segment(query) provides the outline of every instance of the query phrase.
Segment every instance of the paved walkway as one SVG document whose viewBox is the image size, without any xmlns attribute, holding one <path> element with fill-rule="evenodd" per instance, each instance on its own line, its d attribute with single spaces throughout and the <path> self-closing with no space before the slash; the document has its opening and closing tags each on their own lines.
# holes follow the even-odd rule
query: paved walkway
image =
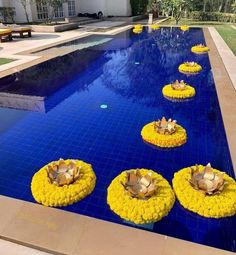
<svg viewBox="0 0 236 255">
<path fill-rule="evenodd" d="M 28 50 L 39 47 L 44 46 L 51 43 L 60 42 L 60 41 L 72 38 L 86 34 L 86 32 L 85 31 L 81 31 L 78 29 L 79 30 L 65 31 L 67 32 L 57 33 L 45 33 L 33 32 L 33 37 L 31 38 L 16 38 L 11 42 L 5 42 L 0 44 L 1 49 L 0 52 L 0 57 L 3 57 L 7 55 L 11 55 Z"/>
<path fill-rule="evenodd" d="M 212 37 L 215 43 L 221 57 L 224 63 L 226 69 L 228 73 L 233 85 L 236 91 L 236 74 L 235 70 L 236 64 L 236 57 L 220 35 L 214 27 L 209 27 L 209 30 Z"/>
<path fill-rule="evenodd" d="M 0 78 L 10 74 L 21 70 L 41 62 L 47 60 L 41 56 L 31 55 L 29 53 L 25 53 L 41 47 L 50 46 L 58 43 L 72 40 L 87 36 L 93 34 L 109 35 L 113 35 L 129 28 L 131 26 L 127 25 L 121 26 L 126 22 L 104 21 L 90 24 L 76 30 L 68 31 L 60 33 L 44 33 L 34 32 L 32 38 L 16 38 L 11 42 L 5 42 L 0 44 L 0 58 L 5 58 L 14 59 L 15 61 L 4 65 L 0 65 Z M 102 29 L 108 29 L 104 31 Z M 95 30 L 98 29 L 98 31 Z"/>
<path fill-rule="evenodd" d="M 30 248 L 23 246 L 10 242 L 0 239 L 0 254 L 3 255 L 50 255 L 49 253 L 41 252 L 41 251 Z"/>
<path fill-rule="evenodd" d="M 87 31 L 82 31 L 78 30 L 69 31 L 61 33 L 40 33 L 34 32 L 32 38 L 26 38 L 22 39 L 20 38 L 16 38 L 11 42 L 5 42 L 0 44 L 1 49 L 0 50 L 0 58 L 6 58 L 13 59 L 16 60 L 8 64 L 0 65 L 0 71 L 1 72 L 0 77 L 4 75 L 4 71 L 13 68 L 17 69 L 17 67 L 36 60 L 40 58 L 39 56 L 31 56 L 24 54 L 19 54 L 22 52 L 31 50 L 40 47 L 67 40 L 84 36 L 88 35 Z"/>
</svg>

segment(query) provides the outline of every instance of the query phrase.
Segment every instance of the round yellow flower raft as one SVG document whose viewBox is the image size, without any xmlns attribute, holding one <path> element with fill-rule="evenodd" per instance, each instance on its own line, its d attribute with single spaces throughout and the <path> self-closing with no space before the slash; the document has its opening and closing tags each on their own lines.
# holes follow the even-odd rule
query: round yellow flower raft
<svg viewBox="0 0 236 255">
<path fill-rule="evenodd" d="M 143 25 L 141 24 L 135 24 L 134 27 L 136 29 L 143 29 Z"/>
<path fill-rule="evenodd" d="M 157 24 L 152 24 L 151 27 L 152 30 L 156 30 L 160 29 L 160 26 Z"/>
<path fill-rule="evenodd" d="M 206 46 L 202 44 L 200 44 L 193 46 L 191 49 L 191 51 L 197 54 L 204 54 L 208 52 L 209 50 L 210 49 Z"/>
<path fill-rule="evenodd" d="M 173 100 L 181 100 L 188 99 L 194 97 L 196 93 L 194 88 L 191 86 L 187 84 L 182 80 L 180 81 L 176 80 L 175 82 L 167 85 L 163 87 L 162 92 L 164 96 L 168 99 Z"/>
<path fill-rule="evenodd" d="M 177 197 L 181 205 L 185 208 L 202 216 L 210 218 L 218 218 L 232 216 L 236 214 L 236 182 L 228 175 L 223 173 L 218 170 L 211 168 L 210 163 L 206 167 L 201 165 L 198 166 L 185 168 L 174 174 L 173 187 Z"/>
<path fill-rule="evenodd" d="M 109 205 L 111 210 L 118 215 L 124 220 L 132 222 L 136 224 L 143 224 L 152 223 L 161 220 L 165 215 L 166 217 L 174 204 L 175 200 L 174 192 L 173 191 L 167 180 L 166 180 L 159 174 L 151 170 L 145 169 L 137 169 L 123 172 L 114 179 L 111 183 L 108 188 L 107 202 Z"/>
<path fill-rule="evenodd" d="M 194 62 L 185 62 L 178 67 L 180 68 L 178 68 L 181 73 L 188 74 L 195 74 L 199 73 L 202 69 L 201 65 L 198 64 Z"/>
<path fill-rule="evenodd" d="M 133 29 L 133 33 L 138 34 L 142 33 L 143 29 L 143 25 L 139 24 L 136 24 Z"/>
<path fill-rule="evenodd" d="M 189 26 L 185 25 L 181 25 L 183 26 L 180 26 L 180 29 L 183 31 L 188 31 L 189 30 Z"/>
<path fill-rule="evenodd" d="M 141 29 L 135 29 L 134 27 L 133 32 L 133 33 L 137 34 L 141 34 L 143 30 Z"/>
<path fill-rule="evenodd" d="M 155 121 L 148 124 L 144 126 L 141 132 L 141 135 L 144 141 L 146 142 L 162 148 L 171 148 L 180 146 L 186 143 L 187 140 L 187 136 L 186 131 L 182 126 L 176 124 L 176 121 L 170 119 L 167 121 L 164 116 L 161 120 Z"/>
<path fill-rule="evenodd" d="M 66 160 L 60 159 L 60 160 L 52 162 L 45 166 L 35 173 L 32 179 L 31 188 L 32 194 L 34 198 L 37 202 L 42 204 L 46 206 L 58 207 L 65 206 L 72 204 L 79 201 L 84 198 L 92 192 L 95 186 L 96 180 L 96 176 L 93 170 L 91 165 L 79 160 Z"/>
</svg>

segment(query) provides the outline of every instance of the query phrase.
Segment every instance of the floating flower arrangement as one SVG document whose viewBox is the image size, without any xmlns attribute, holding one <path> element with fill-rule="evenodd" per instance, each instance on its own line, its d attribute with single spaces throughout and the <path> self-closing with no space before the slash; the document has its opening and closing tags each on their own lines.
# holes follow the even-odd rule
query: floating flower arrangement
<svg viewBox="0 0 236 255">
<path fill-rule="evenodd" d="M 175 200 L 174 192 L 173 191 L 167 180 L 166 180 L 159 174 L 151 170 L 145 169 L 136 169 L 134 170 L 128 170 L 123 172 L 114 179 L 111 183 L 108 188 L 107 202 L 109 205 L 111 210 L 118 215 L 124 220 L 132 222 L 136 224 L 143 224 L 152 223 L 161 220 L 165 215 L 166 217 L 174 204 Z"/>
<path fill-rule="evenodd" d="M 133 33 L 137 34 L 141 34 L 143 30 L 141 29 L 135 29 L 134 27 L 133 32 Z"/>
<path fill-rule="evenodd" d="M 141 135 L 144 141 L 159 147 L 166 148 L 178 147 L 186 143 L 187 139 L 187 137 L 186 130 L 181 126 L 177 124 L 175 120 L 173 120 L 169 119 L 168 122 L 164 116 L 161 120 L 155 121 L 148 124 L 144 126 L 141 132 Z"/>
<path fill-rule="evenodd" d="M 189 30 L 189 26 L 185 25 L 181 25 L 183 26 L 180 26 L 180 29 L 183 31 L 188 31 Z"/>
<path fill-rule="evenodd" d="M 160 26 L 156 24 L 152 24 L 154 25 L 151 25 L 152 30 L 156 30 L 160 29 Z"/>
<path fill-rule="evenodd" d="M 136 24 L 133 29 L 133 33 L 138 34 L 142 33 L 143 29 L 143 25 L 139 24 Z"/>
<path fill-rule="evenodd" d="M 136 24 L 135 23 L 134 28 L 139 29 L 143 29 L 143 25 L 141 24 Z"/>
<path fill-rule="evenodd" d="M 233 178 L 224 173 L 212 168 L 210 164 L 206 166 L 198 165 L 191 167 L 185 168 L 174 174 L 173 187 L 177 197 L 180 203 L 183 207 L 200 215 L 205 217 L 212 218 L 219 218 L 223 217 L 232 216 L 236 214 L 236 183 Z"/>
<path fill-rule="evenodd" d="M 199 44 L 194 46 L 191 48 L 191 51 L 197 54 L 203 54 L 208 52 L 209 50 L 209 48 L 203 44 Z"/>
<path fill-rule="evenodd" d="M 60 160 L 52 162 L 42 168 L 33 176 L 31 186 L 32 195 L 37 202 L 47 206 L 60 207 L 69 205 L 79 201 L 84 198 L 92 192 L 95 186 L 96 180 L 96 176 L 93 170 L 91 165 L 79 160 L 66 160 L 60 159 Z"/>
<path fill-rule="evenodd" d="M 164 96 L 168 99 L 173 100 L 181 100 L 188 99 L 194 97 L 196 93 L 194 88 L 191 86 L 187 84 L 182 80 L 181 81 L 177 80 L 175 82 L 167 85 L 163 87 L 162 92 Z"/>
<path fill-rule="evenodd" d="M 195 74 L 199 73 L 202 69 L 201 65 L 197 64 L 199 63 L 193 62 L 185 62 L 178 67 L 180 68 L 178 68 L 181 73 L 188 74 Z"/>
</svg>

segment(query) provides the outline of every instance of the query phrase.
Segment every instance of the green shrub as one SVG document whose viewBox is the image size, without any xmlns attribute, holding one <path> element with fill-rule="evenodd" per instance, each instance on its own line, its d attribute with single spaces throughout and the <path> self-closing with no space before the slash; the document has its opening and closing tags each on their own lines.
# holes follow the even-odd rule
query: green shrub
<svg viewBox="0 0 236 255">
<path fill-rule="evenodd" d="M 148 4 L 148 0 L 130 0 L 131 7 L 132 11 L 132 16 L 142 15 L 142 14 L 146 13 L 146 9 Z"/>
<path fill-rule="evenodd" d="M 211 12 L 206 12 L 194 11 L 190 13 L 189 18 L 198 20 L 203 21 L 211 21 L 228 22 L 235 23 L 236 21 L 236 14 L 229 13 Z"/>
</svg>

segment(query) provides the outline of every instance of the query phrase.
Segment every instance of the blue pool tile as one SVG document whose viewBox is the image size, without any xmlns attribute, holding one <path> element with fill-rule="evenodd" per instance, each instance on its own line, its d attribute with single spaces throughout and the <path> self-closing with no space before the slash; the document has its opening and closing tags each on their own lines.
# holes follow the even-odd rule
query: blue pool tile
<svg viewBox="0 0 236 255">
<path fill-rule="evenodd" d="M 190 165 L 212 163 L 212 166 L 221 170 L 234 177 L 232 164 L 208 55 L 194 55 L 190 50 L 193 44 L 205 42 L 202 29 L 191 29 L 184 34 L 178 29 L 163 28 L 149 35 L 146 30 L 138 36 L 129 31 L 119 34 L 107 43 L 60 57 L 18 73 L 14 84 L 0 86 L 0 92 L 44 97 L 44 112 L 25 111 L 17 109 L 0 108 L 0 194 L 28 201 L 35 202 L 31 194 L 30 185 L 33 174 L 49 162 L 61 158 L 79 158 L 92 165 L 97 177 L 97 183 L 93 193 L 83 200 L 72 205 L 60 209 L 142 229 L 236 252 L 236 217 L 216 220 L 204 218 L 183 208 L 177 201 L 168 216 L 150 227 L 137 226 L 125 222 L 112 212 L 106 202 L 107 188 L 111 181 L 123 170 L 144 167 L 159 172 L 171 183 L 175 171 Z M 188 140 L 184 146 L 169 150 L 158 149 L 143 142 L 140 135 L 141 130 L 144 125 L 163 116 L 174 118 L 187 130 Z M 162 87 L 177 79 L 183 79 L 196 88 L 196 97 L 192 100 L 180 103 L 174 103 L 167 100 L 162 96 Z M 204 68 L 200 74 L 188 77 L 178 72 L 178 64 L 188 60 L 198 61 Z M 103 104 L 108 105 L 106 109 L 99 108 Z"/>
</svg>

